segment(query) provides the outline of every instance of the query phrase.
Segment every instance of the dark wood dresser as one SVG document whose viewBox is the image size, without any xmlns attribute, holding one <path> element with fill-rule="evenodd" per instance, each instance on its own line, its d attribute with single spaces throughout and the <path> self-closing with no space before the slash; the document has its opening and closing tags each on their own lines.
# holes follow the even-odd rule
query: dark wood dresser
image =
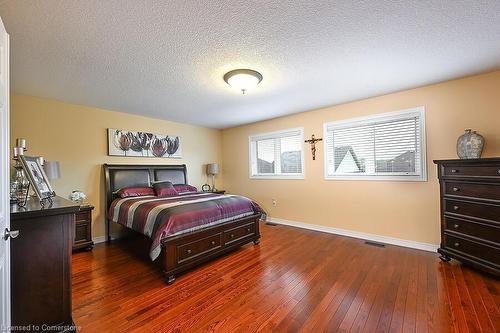
<svg viewBox="0 0 500 333">
<path fill-rule="evenodd" d="M 74 236 L 73 247 L 73 251 L 84 249 L 87 250 L 91 250 L 94 245 L 92 238 L 92 211 L 94 207 L 90 205 L 81 205 L 79 210 L 76 215 Z"/>
<path fill-rule="evenodd" d="M 73 234 L 75 215 L 79 210 L 79 205 L 59 197 L 55 197 L 52 206 L 41 209 L 38 200 L 30 198 L 25 208 L 21 208 L 16 205 L 11 205 L 11 230 L 19 230 L 19 236 L 11 241 L 11 320 L 13 326 L 30 326 L 32 331 L 36 331 L 35 326 L 41 331 L 50 332 L 54 331 L 61 332 L 73 330 L 71 294 L 71 258 Z"/>
<path fill-rule="evenodd" d="M 448 261 L 452 258 L 498 276 L 500 276 L 500 158 L 486 158 L 482 159 L 462 160 L 434 160 L 438 167 L 438 174 L 440 182 L 441 204 L 441 245 L 438 251 L 443 261 Z"/>
</svg>

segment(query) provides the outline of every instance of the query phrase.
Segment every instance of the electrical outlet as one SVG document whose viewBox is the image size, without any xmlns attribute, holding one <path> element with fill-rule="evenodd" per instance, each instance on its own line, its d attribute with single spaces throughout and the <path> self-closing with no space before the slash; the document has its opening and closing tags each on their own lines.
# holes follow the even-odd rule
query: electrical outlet
<svg viewBox="0 0 500 333">
<path fill-rule="evenodd" d="M 275 207 L 277 206 L 277 200 L 276 199 L 272 199 L 272 206 Z"/>
</svg>

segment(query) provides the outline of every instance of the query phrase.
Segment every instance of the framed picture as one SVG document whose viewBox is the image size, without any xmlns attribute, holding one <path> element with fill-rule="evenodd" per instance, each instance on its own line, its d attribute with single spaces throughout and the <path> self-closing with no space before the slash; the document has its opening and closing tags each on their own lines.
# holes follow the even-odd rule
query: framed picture
<svg viewBox="0 0 500 333">
<path fill-rule="evenodd" d="M 55 196 L 55 193 L 50 185 L 49 181 L 42 167 L 37 160 L 37 158 L 28 156 L 20 155 L 20 160 L 24 171 L 34 191 L 40 200 L 43 200 Z"/>
<path fill-rule="evenodd" d="M 138 157 L 174 158 L 181 158 L 182 156 L 181 138 L 179 136 L 171 135 L 157 134 L 146 132 L 140 132 L 109 128 L 108 131 L 108 155 L 113 156 Z"/>
</svg>

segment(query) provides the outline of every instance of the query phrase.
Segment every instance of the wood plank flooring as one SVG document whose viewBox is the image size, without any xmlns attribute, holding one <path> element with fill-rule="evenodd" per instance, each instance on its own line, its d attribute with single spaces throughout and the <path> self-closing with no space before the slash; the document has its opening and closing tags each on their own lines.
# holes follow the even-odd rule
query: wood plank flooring
<svg viewBox="0 0 500 333">
<path fill-rule="evenodd" d="M 249 244 L 239 250 L 178 277 L 171 287 L 165 283 L 159 267 L 150 262 L 145 251 L 140 255 L 130 250 L 137 246 L 135 240 L 116 241 L 110 245 L 100 244 L 91 252 L 75 253 L 73 257 L 73 319 L 84 332 L 354 332 L 500 332 L 500 282 L 491 276 L 476 272 L 453 261 L 446 264 L 439 261 L 437 254 L 388 245 L 384 248 L 367 245 L 361 240 L 282 226 L 262 226 L 262 241 L 260 245 Z"/>
</svg>

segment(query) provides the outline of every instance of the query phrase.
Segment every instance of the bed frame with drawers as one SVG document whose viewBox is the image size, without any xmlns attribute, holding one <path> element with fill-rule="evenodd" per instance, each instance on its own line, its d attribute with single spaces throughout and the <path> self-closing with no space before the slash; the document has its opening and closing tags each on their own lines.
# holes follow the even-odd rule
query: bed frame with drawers
<svg viewBox="0 0 500 333">
<path fill-rule="evenodd" d="M 261 213 L 203 228 L 192 232 L 165 238 L 162 242 L 162 253 L 160 258 L 167 283 L 172 284 L 175 280 L 175 276 L 181 272 L 185 271 L 246 244 L 252 241 L 256 246 L 260 241 L 259 222 Z M 121 188 L 139 186 L 151 186 L 152 182 L 168 180 L 175 184 L 187 184 L 187 170 L 186 165 L 118 165 L 104 164 L 106 203 L 106 216 L 112 202 L 115 198 L 114 193 Z M 110 221 L 106 217 L 107 238 L 108 242 L 112 239 Z"/>
</svg>

